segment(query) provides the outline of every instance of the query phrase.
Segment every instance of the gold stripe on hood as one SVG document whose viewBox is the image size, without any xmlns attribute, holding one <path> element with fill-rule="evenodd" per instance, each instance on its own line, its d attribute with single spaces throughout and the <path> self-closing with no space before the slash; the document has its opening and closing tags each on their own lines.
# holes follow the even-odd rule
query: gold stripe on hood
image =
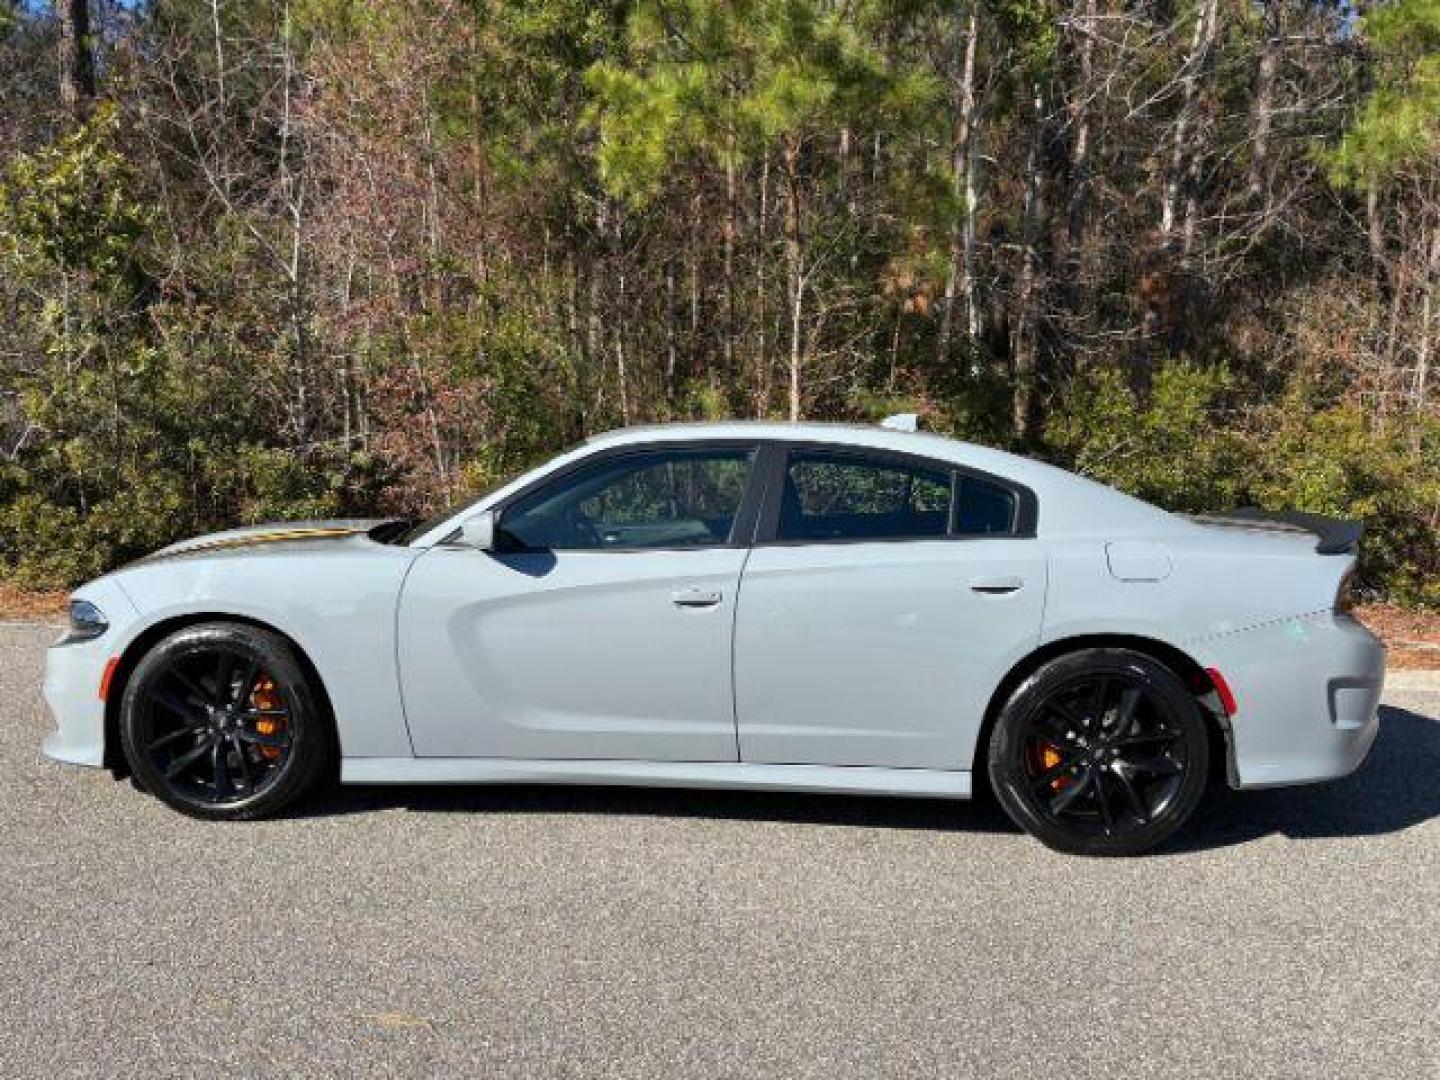
<svg viewBox="0 0 1440 1080">
<path fill-rule="evenodd" d="M 282 542 L 354 535 L 361 530 L 347 527 L 328 527 L 324 528 L 306 528 L 271 531 L 201 542 L 172 551 L 158 553 L 148 558 L 152 559 L 166 559 L 180 556 L 256 546 Z"/>
</svg>

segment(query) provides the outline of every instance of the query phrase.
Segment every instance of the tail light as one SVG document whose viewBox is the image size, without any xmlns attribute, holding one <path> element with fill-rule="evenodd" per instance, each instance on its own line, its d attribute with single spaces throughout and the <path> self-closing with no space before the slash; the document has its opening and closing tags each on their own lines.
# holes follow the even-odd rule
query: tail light
<svg viewBox="0 0 1440 1080">
<path fill-rule="evenodd" d="M 1238 705 L 1233 692 L 1221 672 L 1217 668 L 1211 667 L 1206 669 L 1206 673 L 1209 677 L 1227 717 L 1234 717 L 1238 711 Z"/>
<path fill-rule="evenodd" d="M 1350 614 L 1353 610 L 1356 601 L 1354 593 L 1354 588 L 1356 573 L 1352 567 L 1343 577 L 1338 587 L 1334 605 L 1335 613 Z"/>
</svg>

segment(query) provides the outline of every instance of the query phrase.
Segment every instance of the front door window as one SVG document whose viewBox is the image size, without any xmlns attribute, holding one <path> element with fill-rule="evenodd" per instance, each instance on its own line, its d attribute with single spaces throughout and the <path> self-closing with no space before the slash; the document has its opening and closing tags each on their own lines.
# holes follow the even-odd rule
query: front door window
<svg viewBox="0 0 1440 1080">
<path fill-rule="evenodd" d="M 522 498 L 504 512 L 500 523 L 502 543 L 511 550 L 567 550 L 701 547 L 729 544 L 750 472 L 753 453 L 744 447 L 655 451 L 621 455 L 581 469 Z"/>
</svg>

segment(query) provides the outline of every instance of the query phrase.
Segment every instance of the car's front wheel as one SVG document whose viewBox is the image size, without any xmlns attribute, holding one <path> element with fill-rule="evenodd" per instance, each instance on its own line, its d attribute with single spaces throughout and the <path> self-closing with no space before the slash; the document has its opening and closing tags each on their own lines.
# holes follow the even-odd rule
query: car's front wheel
<svg viewBox="0 0 1440 1080">
<path fill-rule="evenodd" d="M 290 645 L 273 633 L 247 624 L 207 623 L 184 628 L 157 643 L 139 662 L 127 683 L 120 710 L 120 738 L 133 775 L 145 789 L 181 812 L 207 819 L 249 820 L 275 813 L 309 791 L 324 774 L 332 759 L 334 742 L 329 723 Z"/>
<path fill-rule="evenodd" d="M 1052 659 L 1018 686 L 997 719 L 989 747 L 988 772 L 996 797 L 1013 820 L 1050 847 L 1067 852 L 1091 855 L 1131 855 L 1147 850 L 1173 834 L 1193 813 L 1207 786 L 1209 736 L 1196 699 L 1175 672 L 1146 655 L 1123 649 L 1087 649 Z"/>
</svg>

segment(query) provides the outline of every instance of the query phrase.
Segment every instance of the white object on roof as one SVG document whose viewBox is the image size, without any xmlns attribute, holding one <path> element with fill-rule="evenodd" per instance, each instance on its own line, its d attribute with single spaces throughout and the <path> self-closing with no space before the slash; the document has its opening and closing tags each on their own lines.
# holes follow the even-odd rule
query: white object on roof
<svg viewBox="0 0 1440 1080">
<path fill-rule="evenodd" d="M 889 430 L 908 432 L 917 432 L 918 426 L 919 414 L 912 412 L 891 415 L 882 420 L 879 426 Z"/>
</svg>

